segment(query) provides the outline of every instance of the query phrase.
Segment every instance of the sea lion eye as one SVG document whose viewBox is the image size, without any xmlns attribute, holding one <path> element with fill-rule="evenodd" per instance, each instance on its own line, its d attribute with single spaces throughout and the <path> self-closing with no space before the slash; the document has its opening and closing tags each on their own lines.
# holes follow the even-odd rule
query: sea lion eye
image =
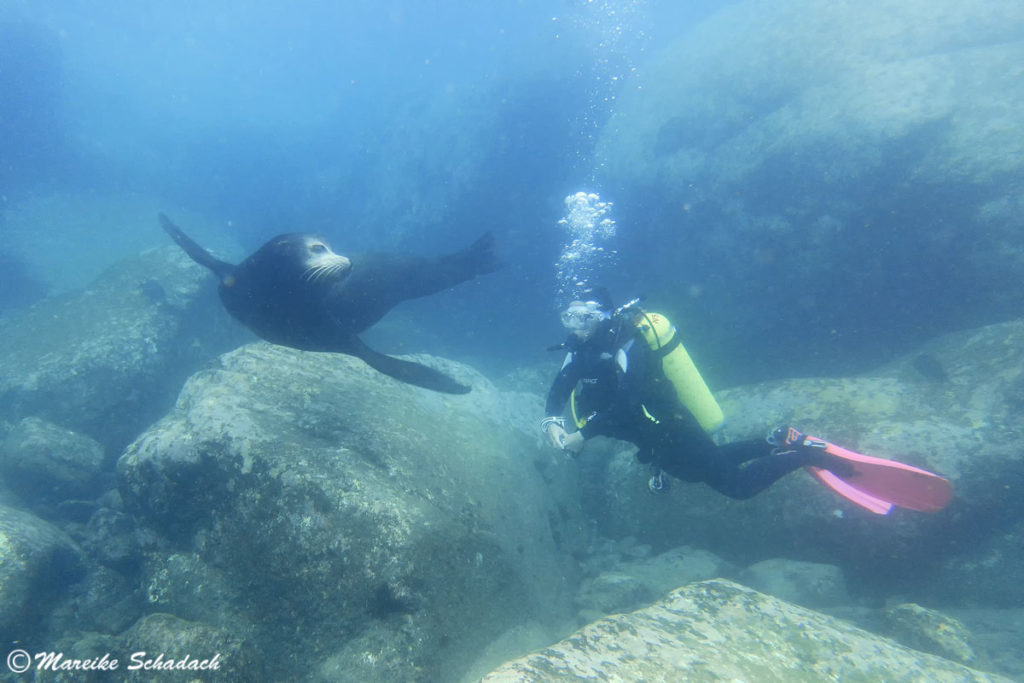
<svg viewBox="0 0 1024 683">
<path fill-rule="evenodd" d="M 314 253 L 321 254 L 319 253 L 324 253 L 328 251 L 327 247 L 322 243 L 314 243 L 310 245 L 310 250 Z"/>
</svg>

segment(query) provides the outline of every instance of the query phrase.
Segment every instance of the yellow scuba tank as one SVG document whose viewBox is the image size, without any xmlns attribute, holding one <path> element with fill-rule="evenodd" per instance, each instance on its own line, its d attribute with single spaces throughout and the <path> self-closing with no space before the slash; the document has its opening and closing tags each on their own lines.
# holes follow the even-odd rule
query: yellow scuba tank
<svg viewBox="0 0 1024 683">
<path fill-rule="evenodd" d="M 708 388 L 686 350 L 678 339 L 675 327 L 662 315 L 655 313 L 641 312 L 635 323 L 651 349 L 661 355 L 663 372 L 673 385 L 678 398 L 691 412 L 705 430 L 710 433 L 721 427 L 724 422 L 724 414 Z"/>
</svg>

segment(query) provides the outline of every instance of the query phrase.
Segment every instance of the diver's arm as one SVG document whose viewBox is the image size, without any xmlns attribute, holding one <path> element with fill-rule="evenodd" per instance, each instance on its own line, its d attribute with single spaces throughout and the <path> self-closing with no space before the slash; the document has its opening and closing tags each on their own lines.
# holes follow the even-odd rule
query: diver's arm
<svg viewBox="0 0 1024 683">
<path fill-rule="evenodd" d="M 578 379 L 578 366 L 573 362 L 574 356 L 571 351 L 567 356 L 559 373 L 553 382 L 548 394 L 545 410 L 547 416 L 541 420 L 541 428 L 549 440 L 553 447 L 566 450 L 569 436 L 565 429 L 565 419 L 562 415 L 564 407 Z M 572 440 L 572 452 L 578 452 L 582 445 L 582 435 Z M 579 444 L 574 443 L 578 440 Z"/>
<path fill-rule="evenodd" d="M 560 416 L 578 379 L 579 374 L 577 365 L 574 361 L 574 354 L 570 352 L 567 356 L 560 371 L 551 385 L 546 402 L 545 413 L 549 416 Z"/>
</svg>

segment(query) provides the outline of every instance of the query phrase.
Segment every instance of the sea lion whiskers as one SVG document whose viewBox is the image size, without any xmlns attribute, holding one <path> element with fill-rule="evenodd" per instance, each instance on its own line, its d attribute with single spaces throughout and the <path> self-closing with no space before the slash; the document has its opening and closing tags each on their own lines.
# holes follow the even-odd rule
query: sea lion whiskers
<svg viewBox="0 0 1024 683">
<path fill-rule="evenodd" d="M 330 277 L 334 275 L 340 270 L 345 269 L 350 265 L 346 258 L 338 256 L 338 261 L 336 262 L 315 265 L 308 268 L 303 272 L 303 279 L 309 282 L 314 282 L 325 277 Z"/>
</svg>

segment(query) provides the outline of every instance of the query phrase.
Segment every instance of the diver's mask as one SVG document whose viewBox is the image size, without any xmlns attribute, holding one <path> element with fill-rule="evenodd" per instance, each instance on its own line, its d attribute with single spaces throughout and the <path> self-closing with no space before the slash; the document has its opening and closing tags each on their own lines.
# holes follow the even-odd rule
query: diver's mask
<svg viewBox="0 0 1024 683">
<path fill-rule="evenodd" d="M 601 309 L 600 304 L 594 301 L 583 302 L 574 300 L 561 315 L 562 325 L 579 339 L 585 341 L 591 337 L 600 323 L 612 317 L 610 312 Z"/>
</svg>

